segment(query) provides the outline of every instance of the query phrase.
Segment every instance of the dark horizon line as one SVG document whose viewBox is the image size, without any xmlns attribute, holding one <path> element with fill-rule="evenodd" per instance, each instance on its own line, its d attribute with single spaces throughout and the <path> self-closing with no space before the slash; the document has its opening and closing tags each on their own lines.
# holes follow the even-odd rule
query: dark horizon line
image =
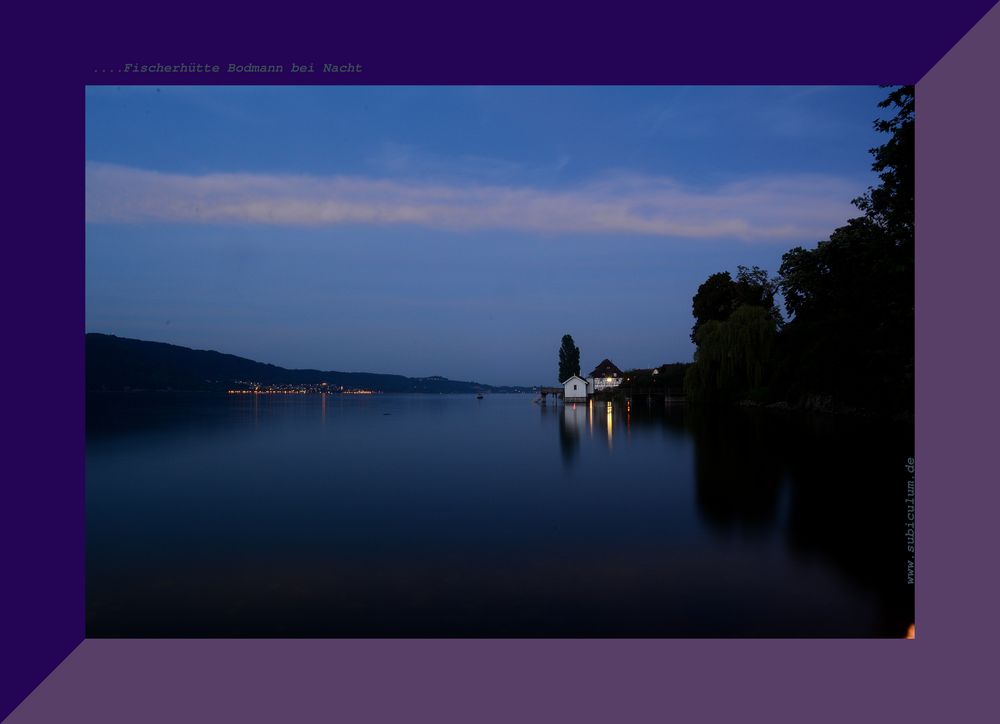
<svg viewBox="0 0 1000 724">
<path fill-rule="evenodd" d="M 337 370 L 308 367 L 286 367 L 268 362 L 264 362 L 247 357 L 214 349 L 201 349 L 164 341 L 128 337 L 106 332 L 85 331 L 85 338 L 89 336 L 102 337 L 109 337 L 130 342 L 137 342 L 175 347 L 189 351 L 210 353 L 238 359 L 273 368 L 290 373 L 300 372 L 305 373 L 341 375 L 370 375 L 422 381 L 434 380 L 496 388 L 509 388 L 532 389 L 543 385 L 503 384 L 491 384 L 470 379 L 466 380 L 454 379 L 440 375 L 412 376 L 394 372 L 378 372 Z"/>
<path fill-rule="evenodd" d="M 548 383 L 528 384 L 496 384 L 481 382 L 472 379 L 464 380 L 454 379 L 440 375 L 415 376 L 394 372 L 380 372 L 337 370 L 326 370 L 316 367 L 287 367 L 246 357 L 239 355 L 214 349 L 206 349 L 191 347 L 171 342 L 122 336 L 107 332 L 85 331 L 85 336 L 94 335 L 109 337 L 113 337 L 124 340 L 172 346 L 199 352 L 207 352 L 234 357 L 273 367 L 290 372 L 301 372 L 343 374 L 365 374 L 391 376 L 419 380 L 441 379 L 450 382 L 461 382 L 497 387 L 508 387 L 529 388 L 548 386 Z M 680 364 L 692 364 L 689 360 L 662 363 L 650 369 L 655 369 L 665 365 Z M 625 367 L 623 371 L 628 371 L 641 368 Z M 555 384 L 561 384 L 562 380 L 557 380 Z"/>
</svg>

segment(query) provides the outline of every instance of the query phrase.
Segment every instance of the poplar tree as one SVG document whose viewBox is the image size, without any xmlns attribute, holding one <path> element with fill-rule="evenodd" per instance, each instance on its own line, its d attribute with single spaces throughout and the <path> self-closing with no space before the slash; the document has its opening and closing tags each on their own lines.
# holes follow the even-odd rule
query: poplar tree
<svg viewBox="0 0 1000 724">
<path fill-rule="evenodd" d="M 567 334 L 562 337 L 561 345 L 559 351 L 559 381 L 562 382 L 574 375 L 580 375 L 580 350 L 575 344 L 571 335 Z"/>
</svg>

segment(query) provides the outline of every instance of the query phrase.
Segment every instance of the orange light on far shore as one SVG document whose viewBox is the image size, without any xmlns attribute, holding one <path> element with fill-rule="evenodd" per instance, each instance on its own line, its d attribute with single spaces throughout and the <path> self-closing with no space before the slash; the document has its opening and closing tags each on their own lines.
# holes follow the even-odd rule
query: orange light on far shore
<svg viewBox="0 0 1000 724">
<path fill-rule="evenodd" d="M 905 637 L 907 639 L 915 639 L 915 624 L 911 624 L 908 628 L 907 633 Z"/>
</svg>

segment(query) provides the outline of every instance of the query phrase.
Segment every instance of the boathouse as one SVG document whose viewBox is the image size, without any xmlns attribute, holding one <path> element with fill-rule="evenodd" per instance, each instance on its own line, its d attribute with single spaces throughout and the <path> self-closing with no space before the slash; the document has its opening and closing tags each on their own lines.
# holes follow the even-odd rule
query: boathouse
<svg viewBox="0 0 1000 724">
<path fill-rule="evenodd" d="M 584 378 L 574 375 L 563 382 L 563 396 L 564 402 L 586 402 L 588 393 L 588 382 Z"/>
</svg>

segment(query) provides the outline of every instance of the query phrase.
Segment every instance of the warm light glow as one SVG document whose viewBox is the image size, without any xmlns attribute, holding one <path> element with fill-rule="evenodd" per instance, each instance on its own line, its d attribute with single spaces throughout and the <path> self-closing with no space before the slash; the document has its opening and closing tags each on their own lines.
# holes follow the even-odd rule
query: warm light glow
<svg viewBox="0 0 1000 724">
<path fill-rule="evenodd" d="M 908 629 L 907 633 L 905 637 L 907 639 L 915 639 L 915 624 L 911 624 Z"/>
<path fill-rule="evenodd" d="M 606 410 L 607 414 L 607 434 L 609 445 L 610 446 L 612 442 L 613 431 L 612 418 L 612 402 L 607 402 Z"/>
<path fill-rule="evenodd" d="M 323 395 L 327 394 L 327 390 L 318 390 L 312 387 L 276 388 L 266 387 L 261 389 L 259 386 L 252 389 L 241 389 L 227 390 L 227 394 L 280 395 L 299 395 L 315 393 Z M 361 395 L 369 395 L 380 394 L 380 391 L 367 389 L 341 389 L 340 394 Z"/>
</svg>

